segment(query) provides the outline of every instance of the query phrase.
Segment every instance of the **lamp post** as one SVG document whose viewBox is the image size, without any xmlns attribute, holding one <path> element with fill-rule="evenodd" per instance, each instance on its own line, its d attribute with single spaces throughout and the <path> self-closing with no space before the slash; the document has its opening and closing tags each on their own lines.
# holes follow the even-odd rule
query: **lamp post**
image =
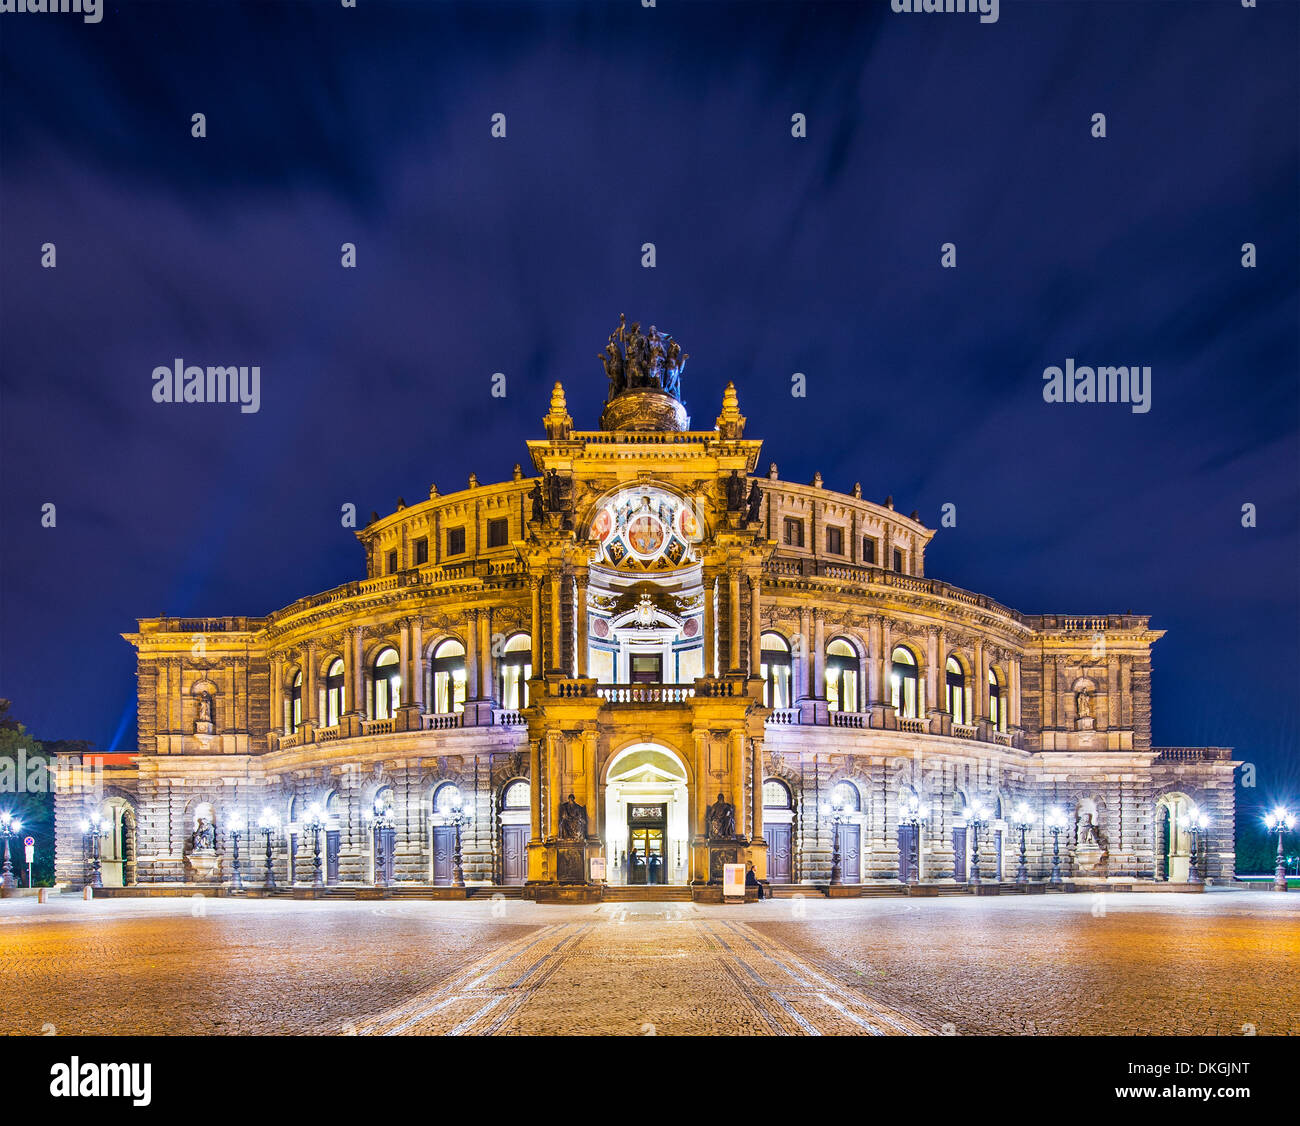
<svg viewBox="0 0 1300 1126">
<path fill-rule="evenodd" d="M 1034 820 L 1033 814 L 1026 802 L 1020 802 L 1012 813 L 1012 822 L 1019 832 L 1019 860 L 1015 883 L 1020 884 L 1025 884 L 1029 882 L 1029 878 L 1026 860 L 1026 847 L 1027 833 Z"/>
<path fill-rule="evenodd" d="M 0 876 L 0 887 L 11 888 L 17 886 L 13 873 L 10 850 L 10 839 L 21 831 L 21 820 L 15 817 L 9 812 L 2 812 L 0 816 L 0 833 L 4 838 L 4 856 L 2 872 Z"/>
<path fill-rule="evenodd" d="M 304 827 L 311 833 L 313 842 L 313 877 L 312 884 L 313 888 L 320 888 L 324 886 L 322 872 L 320 846 L 320 837 L 325 825 L 325 815 L 319 803 L 313 803 L 308 809 Z"/>
<path fill-rule="evenodd" d="M 107 823 L 97 814 L 81 822 L 81 830 L 92 859 L 92 877 L 90 887 L 99 888 L 103 887 L 101 869 L 101 839 L 107 828 Z"/>
<path fill-rule="evenodd" d="M 829 816 L 832 824 L 832 847 L 831 870 L 829 884 L 838 886 L 841 882 L 841 874 L 840 870 L 841 862 L 838 830 L 839 826 L 847 821 L 848 817 L 844 810 L 844 805 L 842 800 L 833 797 L 829 803 L 824 803 L 822 807 L 822 813 Z"/>
<path fill-rule="evenodd" d="M 450 819 L 455 828 L 453 866 L 453 881 L 452 886 L 461 888 L 465 886 L 462 862 L 462 826 L 473 820 L 473 811 L 463 805 L 463 798 L 458 793 L 451 801 L 449 808 L 444 813 Z"/>
<path fill-rule="evenodd" d="M 231 891 L 244 891 L 244 886 L 241 874 L 239 850 L 239 840 L 245 829 L 245 824 L 242 813 L 233 812 L 227 816 L 228 829 L 233 843 L 233 874 L 231 884 Z"/>
<path fill-rule="evenodd" d="M 277 835 L 280 825 L 279 817 L 269 808 L 264 808 L 259 820 L 259 830 L 265 837 L 265 860 L 266 868 L 264 884 L 264 889 L 268 891 L 276 891 L 276 885 L 273 873 L 272 845 L 273 837 Z"/>
<path fill-rule="evenodd" d="M 373 823 L 375 866 L 374 882 L 376 886 L 389 886 L 384 853 L 384 832 L 396 823 L 391 807 L 383 803 L 382 799 L 376 799 L 373 808 Z"/>
<path fill-rule="evenodd" d="M 1209 819 L 1203 811 L 1192 809 L 1188 819 L 1188 830 L 1191 836 L 1188 884 L 1202 884 L 1204 881 L 1198 869 L 1198 851 L 1200 836 L 1208 827 Z"/>
<path fill-rule="evenodd" d="M 1277 834 L 1277 849 L 1274 879 L 1274 890 L 1286 892 L 1288 886 L 1283 851 L 1283 841 L 1285 834 L 1293 829 L 1296 819 L 1286 808 L 1279 806 L 1265 816 L 1264 820 L 1269 832 Z"/>
<path fill-rule="evenodd" d="M 919 798 L 914 794 L 910 794 L 900 819 L 900 823 L 911 828 L 907 883 L 913 885 L 919 883 L 919 867 L 918 852 L 919 830 L 926 817 L 926 813 Z"/>
<path fill-rule="evenodd" d="M 1057 885 L 1061 884 L 1059 839 L 1061 832 L 1065 830 L 1067 823 L 1065 815 L 1059 808 L 1054 807 L 1046 814 L 1045 823 L 1053 838 L 1053 853 L 1051 873 L 1049 883 Z"/>
<path fill-rule="evenodd" d="M 977 801 L 973 806 L 964 810 L 964 817 L 972 833 L 972 847 L 971 870 L 968 881 L 971 885 L 977 886 L 981 884 L 979 868 L 979 838 L 980 830 L 988 824 L 988 809 Z"/>
</svg>

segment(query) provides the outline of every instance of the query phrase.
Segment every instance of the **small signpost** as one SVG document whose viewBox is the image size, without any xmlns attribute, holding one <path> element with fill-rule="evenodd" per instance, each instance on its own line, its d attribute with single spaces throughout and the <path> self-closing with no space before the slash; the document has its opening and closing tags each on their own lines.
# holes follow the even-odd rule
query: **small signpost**
<svg viewBox="0 0 1300 1126">
<path fill-rule="evenodd" d="M 591 881 L 595 883 L 603 883 L 606 879 L 606 860 L 602 857 L 593 857 L 590 861 L 590 866 L 591 870 L 590 875 Z"/>
<path fill-rule="evenodd" d="M 33 836 L 28 836 L 24 838 L 24 845 L 28 879 L 29 890 L 32 885 L 32 869 L 34 858 L 35 843 Z"/>
<path fill-rule="evenodd" d="M 725 864 L 723 874 L 723 888 L 724 900 L 737 899 L 743 903 L 745 895 L 745 864 Z"/>
</svg>

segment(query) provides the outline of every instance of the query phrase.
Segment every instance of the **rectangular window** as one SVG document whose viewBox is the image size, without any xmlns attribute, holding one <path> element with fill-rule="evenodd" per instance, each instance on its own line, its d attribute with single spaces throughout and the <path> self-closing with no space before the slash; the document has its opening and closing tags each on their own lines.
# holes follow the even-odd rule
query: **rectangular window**
<svg viewBox="0 0 1300 1126">
<path fill-rule="evenodd" d="M 465 527 L 447 529 L 447 554 L 450 556 L 464 554 L 466 549 Z"/>
<path fill-rule="evenodd" d="M 843 555 L 843 532 L 841 528 L 835 527 L 828 527 L 826 530 L 826 549 L 828 553 L 832 554 Z"/>
<path fill-rule="evenodd" d="M 427 537 L 419 537 L 414 542 L 414 565 L 419 566 L 428 563 L 428 541 Z"/>
<path fill-rule="evenodd" d="M 488 522 L 487 537 L 487 548 L 498 548 L 508 546 L 509 538 L 509 528 L 508 519 L 492 519 Z"/>
<path fill-rule="evenodd" d="M 904 568 L 903 565 L 903 553 L 901 550 L 895 549 L 893 553 L 893 569 L 897 572 L 902 572 Z"/>
<path fill-rule="evenodd" d="M 864 564 L 875 565 L 877 561 L 877 547 L 875 539 L 868 537 L 863 538 L 862 559 Z"/>
<path fill-rule="evenodd" d="M 398 569 L 398 552 L 395 550 L 388 552 L 388 574 L 396 573 Z"/>
<path fill-rule="evenodd" d="M 804 547 L 804 525 L 802 520 L 787 517 L 784 521 L 784 542 L 786 546 Z"/>
</svg>

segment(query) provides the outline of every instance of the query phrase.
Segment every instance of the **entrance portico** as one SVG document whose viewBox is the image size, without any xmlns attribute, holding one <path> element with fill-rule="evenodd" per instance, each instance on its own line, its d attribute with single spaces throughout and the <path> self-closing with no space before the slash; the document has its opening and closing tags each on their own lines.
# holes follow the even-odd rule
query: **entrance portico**
<svg viewBox="0 0 1300 1126">
<path fill-rule="evenodd" d="M 610 883 L 687 883 L 689 879 L 690 807 L 687 768 L 675 752 L 655 744 L 644 743 L 631 745 L 617 753 L 606 767 L 604 787 L 604 843 Z"/>
</svg>

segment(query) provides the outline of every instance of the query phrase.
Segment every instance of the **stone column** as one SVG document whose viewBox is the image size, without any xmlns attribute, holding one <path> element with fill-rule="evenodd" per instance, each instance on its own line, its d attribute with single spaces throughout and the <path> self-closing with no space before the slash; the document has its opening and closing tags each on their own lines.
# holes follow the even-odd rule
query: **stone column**
<svg viewBox="0 0 1300 1126">
<path fill-rule="evenodd" d="M 353 627 L 345 631 L 345 676 L 347 687 L 346 709 L 344 714 L 361 716 L 363 693 L 362 686 L 362 631 L 360 627 Z"/>
<path fill-rule="evenodd" d="M 551 602 L 551 650 L 548 663 L 550 671 L 563 672 L 562 653 L 561 576 L 557 569 L 550 574 Z"/>
<path fill-rule="evenodd" d="M 944 676 L 943 634 L 937 627 L 931 627 L 928 632 L 927 655 L 928 672 L 926 698 L 927 712 L 936 712 L 944 709 L 944 702 L 941 686 Z"/>
<path fill-rule="evenodd" d="M 761 678 L 761 631 L 760 601 L 761 575 L 753 575 L 749 577 L 750 625 L 750 650 L 749 675 L 753 678 Z"/>
<path fill-rule="evenodd" d="M 531 618 L 532 624 L 530 636 L 532 649 L 531 656 L 531 663 L 534 677 L 540 676 L 543 670 L 542 659 L 541 585 L 541 579 L 535 575 L 530 577 L 531 609 Z"/>
<path fill-rule="evenodd" d="M 405 704 L 410 702 L 410 656 L 411 650 L 410 627 L 410 619 L 402 619 L 400 623 L 399 648 L 399 668 L 402 681 L 399 691 L 399 697 Z"/>
<path fill-rule="evenodd" d="M 464 630 L 466 655 L 466 693 L 467 701 L 479 698 L 479 665 L 478 661 L 479 639 L 479 613 L 477 609 L 466 610 Z"/>
<path fill-rule="evenodd" d="M 710 571 L 705 571 L 703 575 L 704 617 L 703 625 L 704 643 L 704 676 L 710 678 L 716 676 L 717 632 L 715 602 L 715 575 Z"/>
<path fill-rule="evenodd" d="M 491 701 L 494 697 L 495 685 L 491 634 L 492 620 L 491 607 L 478 610 L 478 650 L 480 678 L 476 694 L 482 699 Z"/>
<path fill-rule="evenodd" d="M 277 734 L 284 734 L 292 731 L 292 716 L 286 724 L 284 701 L 284 655 L 277 654 L 271 657 L 270 666 L 271 689 L 270 694 L 270 729 Z"/>
<path fill-rule="evenodd" d="M 305 722 L 314 727 L 319 724 L 319 708 L 317 678 L 317 651 L 315 642 L 307 642 L 304 658 L 303 691 L 304 691 L 303 708 Z"/>
<path fill-rule="evenodd" d="M 751 783 L 751 842 L 758 842 L 764 839 L 762 790 L 763 786 L 762 753 L 756 739 L 749 739 Z"/>
<path fill-rule="evenodd" d="M 587 675 L 588 643 L 587 575 L 583 572 L 574 575 L 575 595 L 575 631 L 576 665 L 577 676 L 584 679 Z"/>
<path fill-rule="evenodd" d="M 729 627 L 728 636 L 729 649 L 727 664 L 728 671 L 740 671 L 740 644 L 741 640 L 740 619 L 740 577 L 737 569 L 731 568 L 728 572 Z"/>
<path fill-rule="evenodd" d="M 813 670 L 812 680 L 809 695 L 819 699 L 825 696 L 825 634 L 823 613 L 818 607 L 812 610 L 813 626 L 813 660 L 812 664 Z"/>
<path fill-rule="evenodd" d="M 736 811 L 736 832 L 738 836 L 749 836 L 751 827 L 750 820 L 750 811 L 745 800 L 746 765 L 745 752 L 745 734 L 743 730 L 732 730 L 729 737 L 728 758 L 728 767 L 732 790 L 730 799 Z"/>
<path fill-rule="evenodd" d="M 529 748 L 530 780 L 530 816 L 531 838 L 535 842 L 541 839 L 541 810 L 540 755 L 541 739 L 530 739 Z"/>
<path fill-rule="evenodd" d="M 409 698 L 421 714 L 426 710 L 425 699 L 425 666 L 423 650 L 422 620 L 418 617 L 410 618 L 411 650 L 411 662 L 409 673 L 411 680 Z"/>
<path fill-rule="evenodd" d="M 810 667 L 808 657 L 810 646 L 809 610 L 801 605 L 799 609 L 799 627 L 797 637 L 793 641 L 794 651 L 792 658 L 793 697 L 796 702 L 809 696 Z"/>
<path fill-rule="evenodd" d="M 866 673 L 863 688 L 865 693 L 864 708 L 881 702 L 883 698 L 881 686 L 883 669 L 880 657 L 881 647 L 881 620 L 878 615 L 870 615 L 868 619 L 867 636 Z"/>
<path fill-rule="evenodd" d="M 1019 727 L 1021 723 L 1021 657 L 1013 656 L 1008 659 L 1009 723 L 1010 727 Z"/>
<path fill-rule="evenodd" d="M 977 638 L 975 645 L 973 676 L 975 680 L 973 698 L 974 713 L 972 717 L 973 722 L 977 723 L 988 718 L 989 710 L 988 685 L 988 675 L 983 639 Z"/>
</svg>

